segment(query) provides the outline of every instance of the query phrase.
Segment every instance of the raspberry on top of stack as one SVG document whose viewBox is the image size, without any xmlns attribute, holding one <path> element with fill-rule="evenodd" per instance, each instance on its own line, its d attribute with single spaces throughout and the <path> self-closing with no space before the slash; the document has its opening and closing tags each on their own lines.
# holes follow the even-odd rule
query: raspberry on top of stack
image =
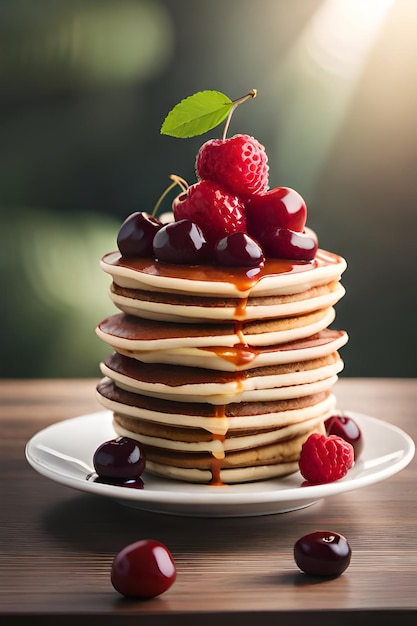
<svg viewBox="0 0 417 626">
<path fill-rule="evenodd" d="M 147 212 L 135 212 L 124 221 L 117 236 L 118 251 L 104 255 L 100 266 L 113 278 L 109 296 L 121 312 L 104 319 L 97 327 L 97 335 L 115 351 L 101 363 L 103 377 L 97 388 L 100 403 L 113 412 L 115 432 L 139 440 L 145 449 L 147 471 L 174 479 L 213 484 L 244 482 L 286 475 L 297 471 L 301 446 L 311 433 L 324 433 L 324 422 L 336 409 L 332 389 L 343 366 L 338 350 L 348 341 L 346 332 L 328 329 L 335 317 L 334 305 L 345 294 L 340 279 L 347 263 L 339 256 L 318 248 L 317 235 L 306 226 L 307 211 L 305 201 L 295 190 L 285 187 L 269 188 L 267 155 L 263 146 L 254 138 L 241 134 L 227 139 L 226 132 L 235 107 L 256 94 L 255 90 L 234 103 L 218 92 L 199 92 L 174 107 L 164 122 L 162 133 L 185 136 L 210 129 L 196 124 L 190 111 L 217 107 L 217 116 L 208 116 L 214 125 L 227 118 L 223 138 L 210 140 L 202 145 L 196 159 L 197 182 L 189 186 L 180 176 L 170 177 L 182 190 L 172 203 L 173 219 L 166 224 Z"/>
</svg>

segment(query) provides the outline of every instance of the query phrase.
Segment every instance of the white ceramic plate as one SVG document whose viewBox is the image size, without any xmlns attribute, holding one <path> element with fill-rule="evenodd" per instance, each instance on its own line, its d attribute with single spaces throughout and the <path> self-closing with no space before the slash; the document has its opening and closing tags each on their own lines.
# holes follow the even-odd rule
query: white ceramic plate
<svg viewBox="0 0 417 626">
<path fill-rule="evenodd" d="M 415 446 L 411 438 L 399 428 L 375 418 L 351 412 L 343 414 L 353 418 L 361 428 L 364 444 L 363 450 L 356 464 L 342 480 L 322 485 L 302 486 L 303 478 L 299 473 L 284 478 L 237 485 L 215 486 L 193 484 L 160 478 L 143 473 L 144 489 L 135 489 L 97 483 L 87 479 L 88 474 L 93 472 L 92 459 L 95 449 L 102 443 L 117 436 L 112 428 L 112 412 L 104 411 L 59 422 L 39 432 L 26 445 L 26 457 L 31 466 L 41 474 L 57 482 L 77 490 L 111 498 L 125 504 L 149 511 L 171 514 L 205 517 L 224 517 L 253 516 L 287 512 L 308 506 L 326 497 L 367 486 L 390 477 L 407 466 L 414 456 Z"/>
</svg>

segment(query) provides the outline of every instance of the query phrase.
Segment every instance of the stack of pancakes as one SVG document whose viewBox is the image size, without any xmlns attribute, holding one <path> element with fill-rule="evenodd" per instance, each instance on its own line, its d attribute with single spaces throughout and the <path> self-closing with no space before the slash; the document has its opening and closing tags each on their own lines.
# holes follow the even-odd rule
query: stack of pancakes
<svg viewBox="0 0 417 626">
<path fill-rule="evenodd" d="M 125 259 L 115 252 L 104 256 L 100 266 L 113 277 L 109 295 L 120 312 L 102 321 L 97 328 L 97 335 L 115 351 L 101 363 L 103 377 L 97 388 L 100 403 L 113 412 L 116 433 L 138 439 L 145 448 L 148 472 L 186 481 L 215 484 L 244 482 L 286 475 L 298 471 L 298 460 L 302 444 L 312 432 L 324 432 L 323 422 L 336 409 L 332 389 L 344 365 L 337 351 L 348 341 L 346 332 L 328 329 L 335 317 L 334 305 L 345 294 L 340 279 L 347 263 L 341 257 L 320 249 L 313 262 L 296 262 L 268 259 L 264 266 L 249 269 L 206 266 L 187 267 L 159 263 L 151 259 Z"/>
</svg>

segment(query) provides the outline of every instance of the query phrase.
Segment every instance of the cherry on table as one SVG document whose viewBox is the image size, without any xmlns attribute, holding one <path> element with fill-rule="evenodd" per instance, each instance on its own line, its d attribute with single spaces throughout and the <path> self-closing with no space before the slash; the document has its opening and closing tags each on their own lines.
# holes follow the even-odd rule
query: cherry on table
<svg viewBox="0 0 417 626">
<path fill-rule="evenodd" d="M 294 558 L 297 565 L 304 573 L 316 576 L 329 577 L 339 576 L 346 570 L 350 563 L 351 559 L 351 548 L 346 538 L 342 535 L 335 532 L 324 530 L 317 530 L 313 532 L 305 535 L 296 541 L 294 548 Z"/>
<path fill-rule="evenodd" d="M 95 451 L 93 457 L 93 463 L 95 471 L 100 477 L 120 480 L 123 479 L 130 479 L 139 477 L 144 471 L 146 464 L 145 454 L 141 445 L 138 441 L 127 437 L 119 437 L 102 443 Z"/>
<path fill-rule="evenodd" d="M 153 256 L 153 240 L 156 233 L 163 225 L 160 220 L 145 212 L 136 212 L 128 216 L 121 226 L 118 233 L 117 240 L 117 245 L 122 256 L 129 257 L 144 257 Z"/>
<path fill-rule="evenodd" d="M 145 539 L 128 545 L 117 554 L 113 561 L 111 569 L 111 581 L 113 586 L 118 592 L 127 597 L 147 599 L 160 595 L 172 586 L 176 578 L 176 566 L 171 553 L 165 545 L 153 539 Z"/>
<path fill-rule="evenodd" d="M 334 415 L 326 419 L 324 423 L 327 435 L 335 435 L 340 437 L 349 442 L 353 447 L 355 460 L 357 460 L 363 449 L 363 439 L 361 431 L 358 425 L 354 419 L 345 415 Z"/>
</svg>

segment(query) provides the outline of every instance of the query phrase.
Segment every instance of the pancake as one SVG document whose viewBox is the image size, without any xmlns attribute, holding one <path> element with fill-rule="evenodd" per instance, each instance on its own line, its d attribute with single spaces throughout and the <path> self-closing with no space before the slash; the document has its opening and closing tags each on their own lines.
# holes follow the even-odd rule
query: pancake
<svg viewBox="0 0 417 626">
<path fill-rule="evenodd" d="M 175 428 L 171 427 L 161 428 L 159 424 L 150 428 L 146 421 L 134 420 L 115 415 L 114 422 L 114 427 L 119 436 L 127 436 L 141 441 L 147 448 L 164 449 L 172 452 L 177 451 L 189 453 L 207 452 L 218 458 L 224 458 L 225 454 L 231 451 L 250 449 L 274 443 L 291 439 L 296 435 L 300 435 L 315 429 L 319 430 L 322 423 L 321 419 L 314 418 L 297 423 L 288 425 L 272 430 L 261 431 L 257 429 L 253 432 L 249 430 L 239 431 L 235 436 L 230 430 L 224 440 L 214 438 L 204 431 L 196 429 Z"/>
<path fill-rule="evenodd" d="M 185 367 L 144 364 L 117 354 L 107 357 L 101 365 L 103 375 L 112 378 L 119 387 L 134 392 L 169 400 L 180 400 L 188 402 L 197 402 L 201 400 L 217 405 L 233 402 L 267 401 L 289 397 L 293 394 L 293 387 L 297 386 L 296 395 L 303 396 L 331 387 L 335 382 L 334 378 L 343 368 L 343 363 L 338 354 L 334 353 L 330 355 L 309 361 L 252 369 L 239 374 L 229 373 L 217 377 L 214 371 L 193 369 L 190 373 Z"/>
<path fill-rule="evenodd" d="M 178 266 L 159 263 L 151 259 L 125 258 L 114 252 L 104 256 L 100 265 L 112 278 L 110 297 L 120 311 L 98 323 L 96 333 L 113 351 L 99 364 L 103 377 L 97 387 L 97 398 L 112 413 L 115 433 L 141 441 L 145 451 L 147 471 L 176 480 L 214 484 L 244 482 L 283 476 L 298 471 L 298 460 L 302 444 L 312 432 L 324 432 L 324 421 L 334 412 L 336 403 L 333 388 L 344 365 L 338 351 L 348 340 L 346 332 L 328 329 L 335 319 L 334 306 L 345 293 L 339 279 L 347 264 L 340 256 L 321 250 L 312 262 L 293 262 L 268 259 L 263 267 L 245 269 L 204 266 Z"/>
<path fill-rule="evenodd" d="M 237 346 L 253 348 L 277 345 L 306 338 L 323 330 L 334 321 L 335 313 L 334 308 L 327 308 L 306 315 L 274 320 L 233 324 L 194 324 L 182 325 L 138 318 L 124 314 L 112 315 L 101 322 L 96 329 L 98 337 L 119 353 L 146 361 L 146 353 L 157 354 L 156 362 L 164 362 L 163 352 L 199 348 L 200 367 L 204 367 L 204 359 L 209 356 L 206 351 L 216 349 L 233 349 Z"/>
<path fill-rule="evenodd" d="M 216 485 L 235 484 L 246 483 L 282 477 L 295 473 L 298 469 L 298 460 L 283 462 L 271 463 L 267 465 L 254 465 L 229 469 L 220 468 L 216 473 L 212 468 L 208 469 L 188 468 L 178 467 L 172 464 L 165 464 L 159 463 L 149 460 L 147 463 L 147 470 L 153 474 L 169 479 L 193 483 L 198 483 Z M 214 474 L 217 477 L 215 482 L 213 478 Z"/>
<path fill-rule="evenodd" d="M 324 426 L 320 428 L 314 428 L 298 436 L 296 435 L 287 441 L 253 447 L 249 450 L 228 452 L 222 459 L 217 458 L 212 454 L 169 452 L 154 448 L 147 448 L 147 467 L 154 473 L 161 476 L 185 481 L 218 484 L 228 484 L 255 481 L 286 476 L 298 470 L 298 460 L 302 446 L 309 435 L 315 432 L 324 433 Z"/>
<path fill-rule="evenodd" d="M 114 304 L 124 313 L 148 319 L 172 322 L 195 323 L 232 320 L 247 321 L 261 319 L 271 319 L 296 315 L 326 307 L 330 307 L 337 303 L 343 296 L 346 291 L 340 283 L 334 281 L 324 285 L 316 286 L 297 294 L 250 297 L 246 300 L 241 298 L 212 298 L 190 295 L 185 298 L 182 294 L 160 293 L 124 288 L 113 282 L 110 288 L 110 297 Z"/>
<path fill-rule="evenodd" d="M 323 432 L 323 429 L 317 428 L 315 424 L 300 435 L 292 434 L 290 438 L 280 441 L 263 445 L 251 445 L 246 449 L 228 451 L 221 459 L 210 452 L 172 451 L 151 446 L 147 446 L 147 459 L 156 463 L 191 469 L 213 469 L 213 459 L 215 459 L 215 465 L 222 469 L 237 467 L 250 467 L 262 465 L 276 465 L 283 462 L 297 461 L 301 447 L 307 437 L 314 432 Z"/>
<path fill-rule="evenodd" d="M 97 386 L 97 396 L 100 403 L 116 415 L 147 421 L 158 425 L 158 428 L 174 427 L 200 429 L 216 435 L 225 435 L 229 432 L 252 429 L 259 430 L 271 429 L 311 419 L 327 416 L 334 410 L 335 402 L 334 396 L 328 391 L 316 393 L 311 396 L 289 398 L 267 402 L 240 402 L 217 406 L 202 402 L 176 402 L 143 395 L 121 389 L 109 379 L 103 378 Z"/>
<path fill-rule="evenodd" d="M 286 295 L 303 292 L 315 285 L 322 285 L 339 279 L 346 268 L 346 261 L 341 257 L 330 252 L 318 249 L 315 260 L 308 262 L 294 262 L 277 259 L 267 259 L 263 267 L 239 268 L 228 268 L 221 266 L 189 266 L 161 263 L 148 258 L 132 258 L 126 259 L 117 252 L 106 254 L 101 260 L 100 264 L 102 269 L 111 276 L 114 282 L 121 287 L 160 293 L 183 294 L 187 296 L 200 295 L 217 298 L 221 296 L 243 299 L 247 297 Z"/>
</svg>

